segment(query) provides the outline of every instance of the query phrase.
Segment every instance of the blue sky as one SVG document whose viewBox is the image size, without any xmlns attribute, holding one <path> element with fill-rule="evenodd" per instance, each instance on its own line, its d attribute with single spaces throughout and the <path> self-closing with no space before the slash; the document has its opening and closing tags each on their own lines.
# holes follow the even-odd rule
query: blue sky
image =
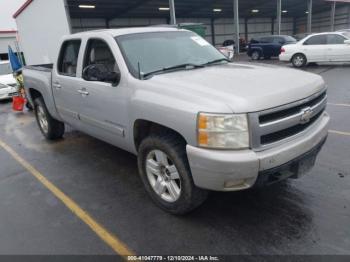
<svg viewBox="0 0 350 262">
<path fill-rule="evenodd" d="M 16 25 L 15 21 L 12 17 L 12 16 L 25 1 L 26 0 L 0 0 L 0 30 L 16 29 Z"/>
</svg>

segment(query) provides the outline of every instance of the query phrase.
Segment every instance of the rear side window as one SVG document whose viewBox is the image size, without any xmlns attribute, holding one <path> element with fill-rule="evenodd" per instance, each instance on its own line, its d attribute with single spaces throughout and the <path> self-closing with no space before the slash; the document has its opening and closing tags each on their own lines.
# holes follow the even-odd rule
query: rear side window
<svg viewBox="0 0 350 262">
<path fill-rule="evenodd" d="M 273 43 L 280 44 L 286 43 L 285 42 L 284 38 L 280 37 L 274 37 L 273 39 Z"/>
<path fill-rule="evenodd" d="M 273 42 L 273 38 L 271 37 L 263 37 L 261 38 L 260 39 L 260 43 L 272 43 Z"/>
<path fill-rule="evenodd" d="M 318 36 L 313 36 L 308 39 L 304 44 L 305 45 L 326 45 L 327 43 L 327 36 L 325 35 L 316 35 Z"/>
<path fill-rule="evenodd" d="M 327 36 L 327 44 L 329 45 L 344 44 L 345 38 L 339 35 L 333 35 L 331 34 Z"/>
<path fill-rule="evenodd" d="M 64 42 L 61 49 L 58 62 L 58 72 L 63 75 L 72 77 L 76 77 L 77 65 L 80 47 L 81 45 L 81 40 L 71 40 Z"/>
</svg>

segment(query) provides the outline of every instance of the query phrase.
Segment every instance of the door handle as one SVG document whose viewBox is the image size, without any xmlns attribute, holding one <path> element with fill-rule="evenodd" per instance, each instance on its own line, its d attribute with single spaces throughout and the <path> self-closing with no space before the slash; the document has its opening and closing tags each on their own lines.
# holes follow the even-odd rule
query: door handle
<svg viewBox="0 0 350 262">
<path fill-rule="evenodd" d="M 85 96 L 89 95 L 89 92 L 85 90 L 87 89 L 79 89 L 77 92 L 82 95 L 86 95 Z"/>
<path fill-rule="evenodd" d="M 55 82 L 54 81 L 53 86 L 58 89 L 62 87 L 58 82 Z"/>
</svg>

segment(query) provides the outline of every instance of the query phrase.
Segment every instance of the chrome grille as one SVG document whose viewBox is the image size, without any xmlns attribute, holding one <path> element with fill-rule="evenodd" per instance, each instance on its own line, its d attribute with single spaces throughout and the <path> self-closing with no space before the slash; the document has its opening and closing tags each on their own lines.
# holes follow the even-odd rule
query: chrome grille
<svg viewBox="0 0 350 262">
<path fill-rule="evenodd" d="M 289 139 L 291 139 L 305 131 L 318 120 L 325 110 L 327 103 L 327 94 L 325 90 L 312 96 L 300 101 L 280 107 L 260 112 L 249 114 L 249 117 L 251 129 L 251 144 L 252 148 L 257 150 L 261 149 L 262 150 L 275 145 L 278 143 L 284 142 Z"/>
</svg>

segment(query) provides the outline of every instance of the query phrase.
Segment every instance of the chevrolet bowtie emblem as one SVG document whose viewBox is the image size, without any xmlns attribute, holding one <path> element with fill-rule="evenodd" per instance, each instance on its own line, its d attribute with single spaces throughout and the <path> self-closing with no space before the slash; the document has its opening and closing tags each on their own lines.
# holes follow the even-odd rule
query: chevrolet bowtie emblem
<svg viewBox="0 0 350 262">
<path fill-rule="evenodd" d="M 311 119 L 314 112 L 313 111 L 311 107 L 307 107 L 309 108 L 305 108 L 301 110 L 301 114 L 302 114 L 300 119 L 300 123 L 303 124 L 304 124 L 308 123 Z"/>
</svg>

